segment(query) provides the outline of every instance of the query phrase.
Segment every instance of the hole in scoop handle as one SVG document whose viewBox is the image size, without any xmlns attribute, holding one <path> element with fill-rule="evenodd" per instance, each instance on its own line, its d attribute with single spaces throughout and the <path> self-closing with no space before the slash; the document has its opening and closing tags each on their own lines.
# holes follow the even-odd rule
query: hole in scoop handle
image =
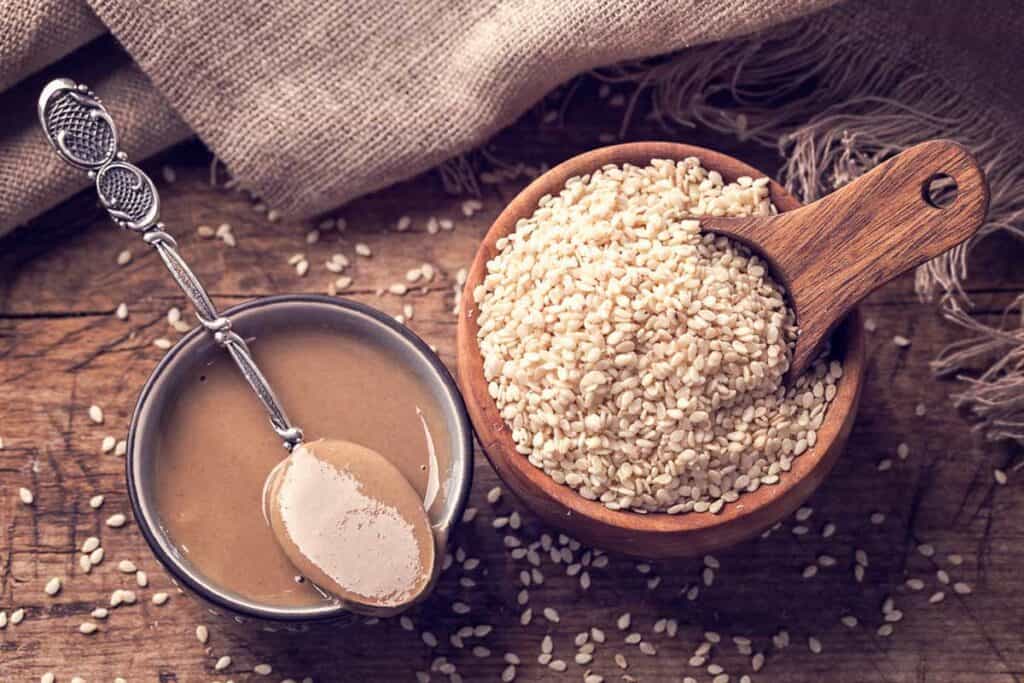
<svg viewBox="0 0 1024 683">
<path fill-rule="evenodd" d="M 970 238 L 983 224 L 990 198 L 984 174 L 971 153 L 960 144 L 949 140 L 934 140 L 917 145 L 884 162 L 863 176 L 813 204 L 779 215 L 767 240 L 757 240 L 782 275 L 792 297 L 801 331 L 792 363 L 794 376 L 806 368 L 835 325 L 861 300 L 883 284 Z M 956 196 L 941 208 L 928 200 L 928 184 L 937 176 L 948 176 L 956 185 Z"/>
</svg>

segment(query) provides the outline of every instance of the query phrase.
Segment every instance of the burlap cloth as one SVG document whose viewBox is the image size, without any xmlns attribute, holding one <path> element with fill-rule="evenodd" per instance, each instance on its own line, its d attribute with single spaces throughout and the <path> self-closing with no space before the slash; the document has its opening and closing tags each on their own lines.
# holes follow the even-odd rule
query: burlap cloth
<svg viewBox="0 0 1024 683">
<path fill-rule="evenodd" d="M 656 0 L 639 3 L 610 0 L 385 2 L 358 0 L 348 2 L 165 0 L 143 3 L 126 0 L 8 0 L 0 6 L 0 87 L 9 103 L 0 108 L 0 234 L 84 187 L 84 176 L 63 166 L 41 142 L 32 104 L 42 78 L 25 79 L 41 69 L 87 82 L 111 105 L 129 155 L 138 159 L 195 133 L 222 159 L 239 182 L 285 214 L 303 218 L 330 209 L 353 197 L 406 178 L 475 145 L 512 120 L 557 84 L 589 68 L 750 33 L 822 9 L 831 0 Z M 875 42 L 875 28 L 918 24 L 919 32 L 906 39 L 977 51 L 957 63 L 976 64 L 994 89 L 1022 92 L 1020 71 L 1009 68 L 1015 40 L 992 40 L 993 32 L 1012 38 L 1022 21 L 1008 3 L 941 2 L 849 3 L 833 11 L 850 28 L 841 38 Z M 108 61 L 76 62 L 72 51 L 110 30 L 135 64 L 111 49 Z M 879 42 L 877 49 L 904 52 L 906 45 Z M 45 67 L 71 54 L 57 69 Z"/>
<path fill-rule="evenodd" d="M 35 100 L 44 80 L 60 74 L 91 85 L 109 105 L 129 156 L 137 160 L 196 133 L 227 166 L 235 180 L 287 216 L 306 218 L 429 168 L 480 143 L 521 114 L 546 92 L 576 74 L 602 66 L 599 77 L 630 84 L 653 99 L 656 115 L 669 123 L 697 123 L 780 148 L 786 160 L 782 178 L 805 199 L 814 199 L 908 145 L 929 137 L 950 136 L 966 142 L 986 164 L 994 201 L 983 235 L 1002 230 L 1024 236 L 1024 67 L 1024 11 L 1012 0 L 739 0 L 442 0 L 414 2 L 274 0 L 4 0 L 0 13 L 0 235 L 86 186 L 85 176 L 61 163 L 45 144 L 35 119 Z M 969 244 L 931 262 L 917 273 L 921 293 L 942 295 L 948 316 L 971 333 L 936 361 L 937 372 L 954 372 L 984 358 L 990 370 L 959 397 L 977 413 L 990 437 L 1024 439 L 1024 368 L 990 360 L 993 350 L 1024 358 L 1024 330 L 995 329 L 970 318 L 962 289 Z M 76 59 L 75 51 L 93 40 L 90 59 Z M 624 62 L 676 51 L 671 57 Z"/>
</svg>

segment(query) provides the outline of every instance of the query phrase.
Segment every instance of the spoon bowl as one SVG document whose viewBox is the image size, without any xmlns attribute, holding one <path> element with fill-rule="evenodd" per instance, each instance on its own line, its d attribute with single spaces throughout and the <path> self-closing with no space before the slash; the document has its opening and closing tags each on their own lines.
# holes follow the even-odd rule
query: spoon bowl
<svg viewBox="0 0 1024 683">
<path fill-rule="evenodd" d="M 325 592 L 340 599 L 349 610 L 379 616 L 400 612 L 424 596 L 434 571 L 435 543 L 430 521 L 420 496 L 398 468 L 375 450 L 347 441 L 322 439 L 297 445 L 286 459 L 271 471 L 264 489 L 264 514 L 282 550 L 301 575 Z"/>
<path fill-rule="evenodd" d="M 865 356 L 862 321 L 855 307 L 836 328 L 831 338 L 831 355 L 844 365 L 836 395 L 819 430 L 816 445 L 794 459 L 792 467 L 776 485 L 762 487 L 725 506 L 720 514 L 696 513 L 676 515 L 614 511 L 559 484 L 517 452 L 510 430 L 489 393 L 477 337 L 479 330 L 473 292 L 485 277 L 487 264 L 498 252 L 496 241 L 514 231 L 518 220 L 532 214 L 543 195 L 556 194 L 571 177 L 584 175 L 609 164 L 647 165 L 652 159 L 699 158 L 706 169 L 718 171 L 728 182 L 743 176 L 758 178 L 766 174 L 738 160 L 713 150 L 667 142 L 639 142 L 602 148 L 579 155 L 551 169 L 524 189 L 497 218 L 481 244 L 468 273 L 458 324 L 458 378 L 476 434 L 489 460 L 507 487 L 549 524 L 590 545 L 643 558 L 663 558 L 702 555 L 754 537 L 795 511 L 817 488 L 838 459 L 852 427 L 863 381 Z M 799 201 L 773 180 L 769 185 L 771 201 L 782 214 L 800 208 Z"/>
</svg>

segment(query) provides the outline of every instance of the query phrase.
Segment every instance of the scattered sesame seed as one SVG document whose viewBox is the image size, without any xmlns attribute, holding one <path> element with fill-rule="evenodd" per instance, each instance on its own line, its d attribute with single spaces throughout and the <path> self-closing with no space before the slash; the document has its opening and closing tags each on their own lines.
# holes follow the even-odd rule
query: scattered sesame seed
<svg viewBox="0 0 1024 683">
<path fill-rule="evenodd" d="M 125 249 L 120 251 L 117 255 L 116 260 L 117 265 L 124 266 L 128 264 L 132 261 L 133 255 L 131 250 Z"/>
<path fill-rule="evenodd" d="M 207 644 L 209 637 L 209 633 L 208 628 L 204 625 L 198 625 L 195 631 L 196 637 L 199 642 L 204 645 Z"/>
<path fill-rule="evenodd" d="M 152 597 L 152 603 L 157 606 L 162 606 L 168 601 L 169 597 L 168 593 L 164 592 L 156 592 Z"/>
<path fill-rule="evenodd" d="M 91 611 L 91 616 L 96 619 L 106 619 L 109 615 L 109 609 L 102 607 L 98 607 Z"/>
<path fill-rule="evenodd" d="M 934 556 L 935 551 L 934 547 L 930 544 L 922 544 L 917 546 L 917 550 L 922 557 L 930 558 Z"/>
<path fill-rule="evenodd" d="M 502 495 L 502 491 L 501 487 L 496 486 L 491 489 L 487 492 L 486 497 L 487 502 L 493 505 L 497 504 L 500 500 Z"/>
<path fill-rule="evenodd" d="M 815 654 L 820 654 L 822 651 L 822 645 L 819 639 L 813 636 L 808 639 L 808 646 L 810 651 Z"/>
<path fill-rule="evenodd" d="M 925 585 L 924 581 L 918 578 L 909 578 L 904 584 L 911 590 L 915 591 L 919 591 L 923 589 Z"/>
<path fill-rule="evenodd" d="M 226 669 L 231 666 L 232 660 L 230 656 L 225 655 L 219 658 L 216 662 L 214 666 L 214 671 L 222 671 Z"/>
<path fill-rule="evenodd" d="M 89 503 L 90 508 L 95 509 L 99 509 L 103 504 L 105 499 L 103 495 L 96 495 L 90 498 Z"/>
<path fill-rule="evenodd" d="M 97 424 L 102 424 L 104 420 L 104 415 L 102 409 L 97 405 L 91 405 L 88 409 L 88 416 L 91 421 Z"/>
<path fill-rule="evenodd" d="M 927 406 L 923 403 L 918 403 L 915 407 L 915 414 L 919 417 L 923 417 L 927 412 Z"/>
<path fill-rule="evenodd" d="M 79 625 L 79 632 L 85 635 L 90 635 L 95 633 L 98 629 L 98 625 L 94 622 L 84 622 Z"/>
<path fill-rule="evenodd" d="M 13 611 L 10 616 L 9 623 L 13 626 L 20 624 L 24 619 L 26 613 L 25 612 L 24 608 L 18 608 Z"/>
<path fill-rule="evenodd" d="M 113 528 L 119 528 L 124 526 L 127 520 L 126 516 L 121 513 L 117 513 L 110 516 L 106 521 L 106 526 Z"/>
<path fill-rule="evenodd" d="M 953 589 L 956 594 L 963 595 L 970 594 L 972 591 L 972 587 L 968 583 L 964 582 L 957 582 L 953 584 Z"/>
<path fill-rule="evenodd" d="M 22 486 L 19 490 L 19 497 L 22 503 L 26 505 L 32 505 L 34 502 L 34 496 L 32 492 L 28 489 Z"/>
<path fill-rule="evenodd" d="M 135 573 L 136 582 L 138 586 L 143 588 L 148 586 L 148 576 L 145 571 L 140 570 Z"/>
<path fill-rule="evenodd" d="M 262 676 L 266 676 L 272 673 L 272 666 L 269 664 L 257 664 L 253 670 L 255 674 Z"/>
<path fill-rule="evenodd" d="M 364 243 L 356 243 L 354 248 L 357 255 L 364 257 L 372 257 L 372 252 L 369 246 Z"/>
<path fill-rule="evenodd" d="M 943 601 L 945 597 L 945 593 L 942 591 L 938 591 L 934 593 L 929 597 L 929 603 L 934 604 L 939 603 Z"/>
<path fill-rule="evenodd" d="M 900 335 L 893 336 L 893 343 L 898 347 L 905 348 L 910 346 L 911 342 L 908 338 Z"/>
<path fill-rule="evenodd" d="M 167 350 L 171 348 L 172 342 L 166 338 L 161 337 L 153 340 L 153 345 L 162 350 Z"/>
<path fill-rule="evenodd" d="M 892 623 L 885 623 L 878 627 L 876 632 L 878 636 L 883 637 L 887 637 L 892 635 L 894 628 Z"/>
<path fill-rule="evenodd" d="M 853 628 L 857 626 L 859 622 L 855 616 L 851 615 L 845 615 L 840 618 L 841 623 L 849 628 Z"/>
<path fill-rule="evenodd" d="M 548 606 L 543 609 L 543 615 L 549 622 L 556 623 L 560 623 L 560 616 L 557 610 Z"/>
<path fill-rule="evenodd" d="M 994 480 L 998 485 L 1003 486 L 1007 484 L 1008 480 L 1007 474 L 1003 470 L 999 469 L 994 469 L 993 474 Z"/>
<path fill-rule="evenodd" d="M 60 577 L 52 577 L 46 584 L 43 591 L 49 596 L 54 596 L 58 594 L 62 587 L 62 581 Z"/>
<path fill-rule="evenodd" d="M 118 304 L 115 310 L 115 317 L 120 320 L 127 320 L 129 313 L 127 305 L 124 301 Z"/>
</svg>

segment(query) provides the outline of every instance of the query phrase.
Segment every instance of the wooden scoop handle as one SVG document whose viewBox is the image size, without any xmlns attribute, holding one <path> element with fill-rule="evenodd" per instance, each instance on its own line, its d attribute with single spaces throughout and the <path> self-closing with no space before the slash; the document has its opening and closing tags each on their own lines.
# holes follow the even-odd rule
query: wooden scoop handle
<svg viewBox="0 0 1024 683">
<path fill-rule="evenodd" d="M 768 218 L 724 219 L 714 218 L 703 222 L 704 228 L 734 237 L 764 256 L 789 292 L 801 331 L 794 353 L 790 374 L 797 376 L 806 369 L 835 325 L 862 299 L 883 284 L 968 239 L 983 225 L 990 195 L 983 171 L 969 151 L 952 140 L 935 140 L 915 145 L 831 194 L 807 206 Z M 956 184 L 955 197 L 944 207 L 938 207 L 928 189 L 933 180 L 948 175 Z"/>
</svg>

